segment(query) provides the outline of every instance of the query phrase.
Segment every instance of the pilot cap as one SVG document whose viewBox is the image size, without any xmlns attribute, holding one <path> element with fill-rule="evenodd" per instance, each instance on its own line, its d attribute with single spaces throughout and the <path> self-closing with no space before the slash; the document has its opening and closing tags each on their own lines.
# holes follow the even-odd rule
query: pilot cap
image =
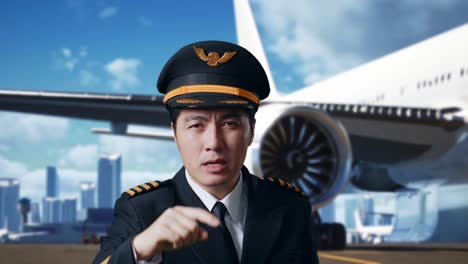
<svg viewBox="0 0 468 264">
<path fill-rule="evenodd" d="M 158 91 L 164 95 L 163 102 L 169 111 L 176 108 L 197 107 L 208 108 L 212 107 L 223 108 L 235 107 L 248 109 L 254 112 L 258 109 L 261 100 L 267 97 L 270 91 L 268 79 L 263 68 L 257 59 L 246 49 L 236 44 L 220 41 L 205 41 L 188 44 L 176 52 L 167 62 L 160 74 L 157 85 Z"/>
</svg>

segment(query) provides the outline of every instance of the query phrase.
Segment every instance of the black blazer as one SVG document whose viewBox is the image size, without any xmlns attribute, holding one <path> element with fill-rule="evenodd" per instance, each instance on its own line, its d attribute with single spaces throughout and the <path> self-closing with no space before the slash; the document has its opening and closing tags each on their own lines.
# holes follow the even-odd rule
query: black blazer
<svg viewBox="0 0 468 264">
<path fill-rule="evenodd" d="M 241 260 L 241 264 L 278 263 L 318 263 L 318 257 L 311 238 L 311 207 L 308 201 L 292 190 L 282 186 L 276 181 L 272 182 L 260 179 L 252 174 L 244 167 L 242 171 L 243 179 L 247 187 L 248 206 L 245 226 Z M 167 208 L 179 205 L 206 208 L 188 184 L 185 175 L 185 171 L 183 167 L 172 179 L 162 182 L 159 188 L 133 196 L 125 193 L 116 201 L 114 219 L 107 236 L 103 237 L 100 250 L 92 263 L 117 263 L 121 264 L 134 263 L 131 240 L 155 221 Z M 202 226 L 208 231 L 209 239 L 180 250 L 163 252 L 163 263 L 196 263 L 202 264 L 223 263 L 223 259 L 218 254 L 216 249 L 219 244 L 216 240 L 218 230 L 204 225 Z"/>
</svg>

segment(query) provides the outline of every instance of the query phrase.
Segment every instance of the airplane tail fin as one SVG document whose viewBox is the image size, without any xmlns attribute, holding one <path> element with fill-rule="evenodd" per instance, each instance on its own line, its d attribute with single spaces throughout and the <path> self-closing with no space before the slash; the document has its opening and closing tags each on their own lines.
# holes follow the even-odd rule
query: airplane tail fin
<svg viewBox="0 0 468 264">
<path fill-rule="evenodd" d="M 358 210 L 356 209 L 354 212 L 354 216 L 356 228 L 358 230 L 362 230 L 363 226 Z"/>
<path fill-rule="evenodd" d="M 244 47 L 254 54 L 259 61 L 262 65 L 267 75 L 269 81 L 270 87 L 270 94 L 267 100 L 273 100 L 279 97 L 280 95 L 276 88 L 263 47 L 250 6 L 247 0 L 234 0 L 234 9 L 235 17 L 236 29 L 238 44 Z"/>
</svg>

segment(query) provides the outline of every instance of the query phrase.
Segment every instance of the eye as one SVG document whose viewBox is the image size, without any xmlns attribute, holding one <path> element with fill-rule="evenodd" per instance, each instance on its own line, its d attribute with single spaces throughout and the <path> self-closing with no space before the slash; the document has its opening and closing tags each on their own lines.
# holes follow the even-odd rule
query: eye
<svg viewBox="0 0 468 264">
<path fill-rule="evenodd" d="M 226 126 L 231 127 L 236 127 L 238 126 L 238 122 L 234 121 L 227 121 L 223 124 Z"/>
<path fill-rule="evenodd" d="M 188 127 L 189 129 L 193 128 L 198 129 L 196 128 L 201 128 L 202 126 L 202 124 L 198 123 L 194 123 L 196 124 L 193 124 Z"/>
</svg>

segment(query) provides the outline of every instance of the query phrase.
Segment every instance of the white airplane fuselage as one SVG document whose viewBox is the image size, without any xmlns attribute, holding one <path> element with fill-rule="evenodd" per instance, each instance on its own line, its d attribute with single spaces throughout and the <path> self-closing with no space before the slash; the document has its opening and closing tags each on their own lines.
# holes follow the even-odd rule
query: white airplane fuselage
<svg viewBox="0 0 468 264">
<path fill-rule="evenodd" d="M 468 45 L 468 23 L 449 31 L 398 51 L 358 67 L 285 96 L 285 100 L 290 100 L 332 103 L 372 105 L 439 108 L 451 106 L 457 106 L 462 108 L 465 115 L 468 107 L 468 53 L 466 49 Z"/>
</svg>

